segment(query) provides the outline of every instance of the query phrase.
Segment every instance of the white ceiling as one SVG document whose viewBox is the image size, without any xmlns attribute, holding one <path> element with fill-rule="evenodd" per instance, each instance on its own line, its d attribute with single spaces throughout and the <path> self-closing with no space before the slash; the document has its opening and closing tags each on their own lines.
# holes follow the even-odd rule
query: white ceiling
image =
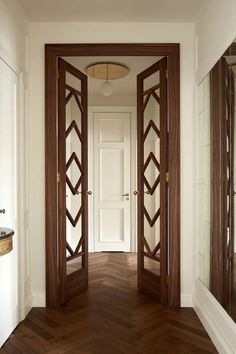
<svg viewBox="0 0 236 354">
<path fill-rule="evenodd" d="M 133 57 L 111 57 L 64 57 L 64 61 L 65 60 L 77 68 L 81 71 L 85 73 L 85 68 L 93 63 L 106 61 L 110 62 L 114 62 L 123 64 L 129 68 L 129 73 L 126 77 L 119 79 L 115 80 L 111 80 L 114 90 L 112 96 L 106 97 L 102 95 L 100 89 L 103 82 L 102 80 L 96 79 L 88 76 L 88 97 L 89 105 L 118 105 L 116 106 L 125 105 L 136 105 L 137 76 L 138 74 L 156 62 L 161 58 L 159 57 L 135 57 L 135 61 Z"/>
<path fill-rule="evenodd" d="M 210 0 L 119 0 L 121 1 L 113 0 L 19 0 L 30 20 L 34 22 L 121 22 L 193 22 L 195 19 L 202 5 L 204 5 Z"/>
</svg>

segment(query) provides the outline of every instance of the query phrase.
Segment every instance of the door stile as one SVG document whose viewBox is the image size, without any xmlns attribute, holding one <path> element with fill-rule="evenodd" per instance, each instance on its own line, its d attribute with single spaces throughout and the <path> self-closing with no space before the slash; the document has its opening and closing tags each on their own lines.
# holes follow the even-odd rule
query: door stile
<svg viewBox="0 0 236 354">
<path fill-rule="evenodd" d="M 81 72 L 59 57 L 58 63 L 59 73 L 58 96 L 58 196 L 58 272 L 59 294 L 58 305 L 62 305 L 73 297 L 77 295 L 88 287 L 88 193 L 87 189 L 88 185 L 88 177 L 87 173 L 88 167 L 87 138 L 87 77 Z M 73 132 L 76 134 L 76 139 L 79 141 L 80 151 L 69 151 L 69 156 L 67 158 L 67 139 Z M 67 112 L 66 107 L 72 98 L 75 99 L 74 103 L 77 108 L 77 114 L 72 117 L 67 128 Z M 76 242 L 76 246 L 71 246 L 70 242 L 67 238 L 67 221 L 76 234 L 76 239 L 72 243 Z M 69 174 L 74 172 L 69 172 L 73 163 L 76 164 L 75 167 L 80 174 L 79 179 L 74 183 Z M 80 91 L 73 87 L 67 83 L 67 73 L 75 80 L 79 82 L 81 86 Z M 73 211 L 67 205 L 66 197 L 74 198 Z M 76 263 L 68 268 L 71 261 Z M 81 126 L 79 127 L 76 118 L 80 121 Z M 73 217 L 73 215 L 76 209 L 76 213 Z M 81 265 L 78 264 L 80 259 Z"/>
<path fill-rule="evenodd" d="M 138 119 L 137 123 L 138 159 L 138 288 L 143 291 L 154 297 L 163 304 L 167 304 L 167 298 L 168 246 L 168 216 L 167 212 L 168 204 L 168 184 L 166 180 L 168 169 L 168 149 L 167 144 L 168 140 L 167 125 L 168 127 L 167 116 L 167 77 L 166 73 L 167 67 L 167 58 L 163 58 L 158 62 L 148 68 L 137 76 L 137 115 Z M 156 243 L 154 248 L 149 246 L 145 234 L 145 226 L 144 221 L 148 214 L 145 204 L 145 195 L 149 193 L 150 197 L 157 193 L 157 188 L 160 183 L 159 215 L 160 221 L 160 238 L 159 245 Z M 145 176 L 145 171 L 149 165 L 148 160 L 151 156 L 150 153 L 144 162 L 144 146 L 148 135 L 152 130 L 160 140 L 160 162 L 159 175 L 152 187 L 147 185 L 147 180 Z M 151 91 L 160 108 L 159 113 L 159 119 L 160 127 L 158 128 L 154 122 L 150 120 L 145 128 L 144 112 L 149 102 L 148 94 L 146 94 Z M 144 261 L 145 257 L 160 263 L 160 268 L 159 275 L 146 269 Z M 155 83 L 154 87 L 144 90 L 144 80 L 159 72 L 159 83 Z M 153 218 L 149 217 L 149 223 L 151 227 L 155 226 L 158 219 L 155 214 Z M 155 153 L 151 152 L 156 168 L 158 163 L 156 159 Z M 160 90 L 159 98 L 156 94 L 155 90 Z M 149 189 L 145 192 L 145 186 Z M 155 212 L 158 213 L 158 206 Z M 156 183 L 159 177 L 159 183 Z M 158 256 L 158 249 L 160 252 Z"/>
<path fill-rule="evenodd" d="M 143 92 L 143 81 L 140 76 L 137 80 L 137 93 L 138 91 L 137 100 L 137 166 L 138 176 L 137 181 L 138 185 L 137 206 L 137 210 L 138 210 L 137 214 L 138 218 L 137 222 L 138 238 L 138 252 L 137 256 L 138 264 L 137 263 L 138 274 L 137 281 L 138 285 L 138 289 L 142 289 L 141 275 L 144 268 L 144 258 L 141 251 L 142 249 L 142 243 L 141 236 L 144 232 L 144 222 L 142 210 L 142 206 L 144 202 L 144 189 L 142 177 L 140 171 L 142 170 L 144 163 L 144 152 L 142 146 L 142 140 L 144 132 L 143 123 L 143 115 L 141 111 L 142 106 L 143 102 L 142 96 L 138 93 Z"/>
<path fill-rule="evenodd" d="M 65 171 L 66 159 L 65 153 L 66 149 L 66 126 L 65 122 L 66 112 L 66 74 L 65 65 L 64 61 L 59 59 L 58 64 L 59 73 L 58 96 L 58 163 L 58 177 L 57 181 L 58 185 L 58 253 L 59 265 L 58 263 L 59 270 L 58 274 L 59 278 L 58 280 L 59 284 L 59 304 L 64 304 L 66 300 L 66 264 L 65 260 L 66 256 L 66 226 L 65 222 L 66 218 L 66 175 Z"/>
<path fill-rule="evenodd" d="M 82 204 L 84 208 L 82 216 L 82 234 L 84 238 L 83 247 L 82 252 L 84 252 L 84 257 L 82 257 L 82 267 L 87 275 L 87 279 L 84 285 L 86 289 L 88 286 L 88 196 L 86 193 L 88 189 L 88 118 L 87 120 L 88 114 L 87 85 L 87 80 L 81 80 L 81 91 L 82 95 L 81 97 L 81 101 L 84 111 L 82 122 L 82 134 L 83 138 L 82 159 L 82 165 L 85 171 L 82 182 Z"/>
<path fill-rule="evenodd" d="M 160 276 L 161 280 L 160 289 L 161 289 L 160 296 L 160 301 L 163 305 L 167 303 L 168 284 L 167 285 L 168 262 L 168 195 L 168 180 L 169 176 L 168 171 L 168 152 L 167 145 L 168 141 L 167 126 L 167 121 L 168 117 L 167 110 L 167 58 L 164 58 L 160 63 L 160 82 L 161 86 L 160 95 L 160 139 L 161 143 L 160 148 L 160 246 L 160 256 L 161 260 L 160 265 Z"/>
</svg>

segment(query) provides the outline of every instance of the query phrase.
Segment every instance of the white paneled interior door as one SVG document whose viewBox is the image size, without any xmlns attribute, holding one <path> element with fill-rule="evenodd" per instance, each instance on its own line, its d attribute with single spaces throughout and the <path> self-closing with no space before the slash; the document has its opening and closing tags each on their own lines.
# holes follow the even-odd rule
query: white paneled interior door
<svg viewBox="0 0 236 354">
<path fill-rule="evenodd" d="M 0 59 L 0 130 L 1 134 L 0 143 L 0 169 L 1 173 L 0 182 L 0 209 L 5 209 L 5 213 L 0 213 L 0 227 L 14 228 L 15 234 L 13 237 L 14 243 L 13 251 L 3 256 L 0 256 L 0 347 L 8 337 L 14 329 L 18 322 L 19 317 L 18 312 L 18 302 L 17 251 L 17 201 L 16 156 L 16 125 L 18 78 L 16 74 Z"/>
<path fill-rule="evenodd" d="M 130 210 L 131 184 L 130 145 L 131 117 L 129 112 L 95 112 L 93 115 L 94 137 L 94 170 L 94 238 L 94 247 L 95 251 L 130 251 Z"/>
</svg>

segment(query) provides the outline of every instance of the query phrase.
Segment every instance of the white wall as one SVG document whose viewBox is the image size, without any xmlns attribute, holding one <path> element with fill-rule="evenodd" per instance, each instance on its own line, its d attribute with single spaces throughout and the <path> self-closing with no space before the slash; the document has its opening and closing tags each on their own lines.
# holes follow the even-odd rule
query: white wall
<svg viewBox="0 0 236 354">
<path fill-rule="evenodd" d="M 200 82 L 206 75 L 229 46 L 236 36 L 236 0 L 212 0 L 205 9 L 203 6 L 196 24 L 196 35 L 197 57 L 196 64 L 197 62 L 197 81 Z"/>
<path fill-rule="evenodd" d="M 10 313 L 7 314 L 4 323 L 4 331 L 1 332 L 0 346 L 21 319 L 23 319 L 31 306 L 31 297 L 29 259 L 29 232 L 26 215 L 29 208 L 27 194 L 27 170 L 28 166 L 27 161 L 27 141 L 28 137 L 27 126 L 27 70 L 28 54 L 27 49 L 29 24 L 25 15 L 16 0 L 0 1 L 0 57 L 5 66 L 3 70 L 3 76 L 5 71 L 6 78 L 11 72 L 15 79 L 16 97 L 16 110 L 14 114 L 16 118 L 16 133 L 12 141 L 12 149 L 16 148 L 15 152 L 16 160 L 16 192 L 14 198 L 11 202 L 16 204 L 15 225 L 11 225 L 16 231 L 13 239 L 14 243 L 15 251 L 8 255 L 3 257 L 7 257 L 11 260 L 9 264 L 15 264 L 10 258 L 15 257 L 17 262 L 17 267 L 11 270 L 7 269 L 7 265 L 6 258 L 1 258 L 1 274 L 12 274 L 13 279 L 11 292 L 16 291 L 15 305 L 17 309 L 16 313 L 9 322 Z M 6 113 L 13 108 L 12 98 L 4 101 L 4 105 L 9 104 L 9 107 L 3 107 Z M 0 298 L 1 305 L 5 303 L 12 294 L 0 293 L 8 299 Z M 0 133 L 4 134 L 4 129 L 8 130 L 5 124 L 2 132 Z M 0 217 L 0 226 L 4 226 L 1 221 Z M 1 313 L 2 317 L 4 318 L 4 313 Z M 6 130 L 5 134 L 9 133 Z M 4 263 L 6 268 L 4 270 Z"/>
<path fill-rule="evenodd" d="M 33 304 L 39 306 L 45 304 L 45 217 L 44 160 L 44 43 L 77 43 L 84 42 L 88 43 L 131 42 L 140 43 L 144 42 L 157 43 L 165 43 L 172 42 L 181 44 L 181 183 L 183 187 L 181 191 L 181 280 L 182 305 L 191 305 L 193 289 L 194 267 L 194 231 L 192 226 L 194 221 L 194 203 L 193 198 L 194 182 L 194 28 L 193 24 L 171 24 L 117 23 L 86 23 L 77 24 L 55 23 L 32 23 L 30 31 L 30 139 L 30 203 L 31 207 L 30 218 L 30 228 L 32 236 L 32 288 L 34 299 Z"/>
<path fill-rule="evenodd" d="M 234 39 L 236 36 L 236 4 L 235 0 L 212 0 L 207 8 L 203 9 L 196 25 L 196 35 L 195 42 L 198 49 L 197 53 L 196 68 L 196 83 L 199 83 L 207 74 Z M 236 343 L 236 325 L 199 279 L 198 278 L 198 268 L 196 265 L 196 272 L 195 291 L 193 299 L 193 304 L 195 309 L 217 348 L 220 353 L 232 354 L 235 353 Z M 197 240 L 197 232 L 199 225 L 199 221 L 196 217 L 196 228 L 195 232 Z M 195 179 L 195 191 L 198 192 L 197 177 Z M 196 244 L 195 256 L 197 260 L 198 249 Z M 195 142 L 197 147 L 197 135 L 195 135 Z M 196 109 L 196 124 L 197 122 L 197 111 Z M 196 161 L 199 156 L 196 153 Z M 198 91 L 196 86 L 196 96 Z M 196 199 L 196 209 L 197 207 L 197 197 Z"/>
</svg>

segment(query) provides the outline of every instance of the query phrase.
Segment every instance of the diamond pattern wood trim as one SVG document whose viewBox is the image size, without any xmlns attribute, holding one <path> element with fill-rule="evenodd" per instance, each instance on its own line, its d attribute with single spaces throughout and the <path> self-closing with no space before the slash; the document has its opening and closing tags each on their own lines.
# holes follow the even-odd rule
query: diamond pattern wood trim
<svg viewBox="0 0 236 354">
<path fill-rule="evenodd" d="M 154 195 L 153 194 L 155 191 L 160 182 L 160 175 L 158 175 L 158 176 L 152 187 L 150 185 L 148 181 L 145 176 L 146 175 L 143 175 L 144 181 L 145 184 L 150 195 Z"/>
<path fill-rule="evenodd" d="M 151 92 L 153 93 L 151 93 L 153 97 L 154 97 L 158 104 L 160 104 L 160 99 L 158 95 L 153 91 Z"/>
<path fill-rule="evenodd" d="M 81 257 L 86 253 L 82 252 L 79 252 L 77 253 L 72 256 L 70 256 L 66 257 L 66 261 L 69 262 L 69 261 L 79 257 Z"/>
<path fill-rule="evenodd" d="M 82 139 L 83 141 L 81 133 L 75 120 L 73 120 L 70 125 L 66 131 L 66 137 L 68 137 L 68 136 L 72 130 L 73 129 L 75 129 L 76 133 L 77 133 L 78 137 L 82 144 Z"/>
<path fill-rule="evenodd" d="M 80 96 L 82 96 L 81 93 L 81 92 L 67 84 L 66 85 L 66 89 L 67 89 L 72 92 Z"/>
<path fill-rule="evenodd" d="M 146 252 L 144 252 L 144 256 L 145 256 L 156 261 L 160 262 L 160 254 L 154 255 L 150 254 Z"/>
<path fill-rule="evenodd" d="M 81 172 L 82 175 L 83 171 L 83 170 L 79 160 L 75 152 L 74 151 L 66 164 L 66 171 L 67 171 L 73 161 L 74 160 L 79 168 Z"/>
<path fill-rule="evenodd" d="M 141 109 L 142 113 L 144 111 L 149 101 L 151 95 L 150 91 L 145 98 L 143 105 Z"/>
<path fill-rule="evenodd" d="M 143 95 L 146 95 L 143 105 L 141 109 L 141 110 L 143 113 L 148 103 L 151 96 L 153 96 L 155 100 L 156 100 L 159 105 L 160 105 L 160 99 L 158 95 L 157 95 L 155 91 L 158 87 L 155 89 L 149 89 L 143 92 Z M 153 87 L 155 88 L 155 86 Z"/>
<path fill-rule="evenodd" d="M 83 209 L 83 207 L 81 206 L 74 220 L 70 213 L 68 209 L 66 209 L 66 214 L 71 223 L 75 228 L 77 224 L 82 213 Z"/>
<path fill-rule="evenodd" d="M 66 96 L 66 105 L 68 103 L 73 96 L 73 91 L 69 91 L 71 92 Z"/>
<path fill-rule="evenodd" d="M 74 252 L 72 248 L 71 247 L 67 241 L 66 244 L 66 248 L 71 255 L 72 257 L 74 254 Z"/>
<path fill-rule="evenodd" d="M 144 235 L 141 236 L 141 237 L 145 247 L 146 247 L 147 252 L 150 254 L 152 253 L 152 252 L 146 239 Z"/>
<path fill-rule="evenodd" d="M 75 99 L 79 107 L 81 112 L 84 113 L 84 109 L 82 105 L 80 100 L 76 94 L 74 94 Z"/>
<path fill-rule="evenodd" d="M 145 207 L 146 206 L 143 206 L 143 210 L 144 214 L 145 215 L 148 222 L 151 227 L 153 227 L 153 226 L 155 223 L 157 219 L 160 215 L 160 208 L 158 209 L 153 218 L 151 218 Z"/>
<path fill-rule="evenodd" d="M 84 240 L 84 236 L 82 235 L 80 238 L 80 239 L 77 246 L 76 247 L 75 251 L 74 252 L 71 246 L 70 246 L 68 242 L 66 242 L 66 249 L 69 251 L 70 255 L 71 256 L 66 257 L 67 261 L 68 261 L 82 255 L 83 253 L 84 252 L 79 252 L 79 251 Z"/>
<path fill-rule="evenodd" d="M 84 236 L 82 235 L 76 248 L 75 253 L 78 253 L 82 244 L 83 240 L 84 240 Z"/>
<path fill-rule="evenodd" d="M 82 177 L 81 175 L 78 181 L 75 186 L 73 186 L 68 176 L 66 174 L 66 182 L 70 189 L 73 195 L 76 195 L 78 192 L 80 186 L 82 182 Z"/>
<path fill-rule="evenodd" d="M 66 181 L 73 195 L 77 194 L 78 188 L 80 187 L 83 177 L 83 170 L 79 160 L 75 152 L 73 152 L 71 156 L 66 165 L 66 171 L 68 170 L 73 161 L 75 161 L 81 173 L 81 175 L 78 181 L 74 187 L 70 180 L 68 176 L 66 174 Z"/>
<path fill-rule="evenodd" d="M 153 128 L 153 129 L 158 137 L 159 139 L 160 137 L 160 132 L 156 125 L 155 124 L 153 120 L 150 120 L 143 136 L 143 141 L 145 141 L 151 128 Z"/>
<path fill-rule="evenodd" d="M 160 165 L 155 156 L 152 151 L 151 153 L 150 151 L 150 154 L 149 154 L 147 159 L 144 165 L 143 173 L 144 175 L 145 171 L 149 164 L 151 160 L 153 161 L 159 171 L 160 171 Z"/>
<path fill-rule="evenodd" d="M 142 93 L 142 96 L 144 96 L 149 93 L 152 92 L 153 92 L 160 88 L 160 84 L 156 84 L 156 85 L 146 90 Z"/>
<path fill-rule="evenodd" d="M 155 248 L 152 252 L 152 254 L 151 252 L 152 256 L 155 256 L 156 254 L 160 249 L 160 241 L 159 241 Z"/>
</svg>

